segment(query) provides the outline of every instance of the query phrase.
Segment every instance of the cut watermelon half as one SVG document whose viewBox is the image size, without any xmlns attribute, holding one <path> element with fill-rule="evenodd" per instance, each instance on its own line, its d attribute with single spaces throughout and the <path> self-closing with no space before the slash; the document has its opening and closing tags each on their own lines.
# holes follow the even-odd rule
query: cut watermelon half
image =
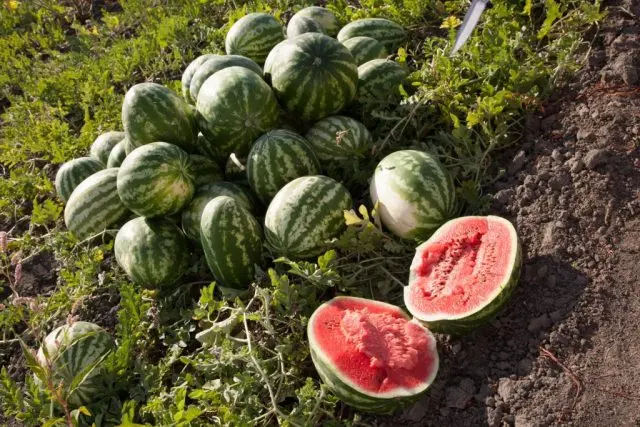
<svg viewBox="0 0 640 427">
<path fill-rule="evenodd" d="M 308 326 L 308 335 L 312 358 L 320 377 L 343 402 L 365 411 L 379 413 L 388 413 L 414 402 L 425 392 L 435 378 L 439 365 L 435 339 L 429 331 L 417 321 L 412 319 L 397 306 L 367 299 L 351 297 L 336 297 L 320 306 L 311 316 Z"/>
<path fill-rule="evenodd" d="M 404 299 L 406 307 L 414 317 L 424 323 L 430 330 L 457 335 L 466 333 L 485 323 L 495 315 L 509 298 L 518 280 L 521 267 L 521 249 L 516 231 L 512 224 L 504 218 L 493 216 L 469 216 L 450 220 L 442 226 L 424 243 L 418 247 L 410 269 L 409 285 L 404 289 Z"/>
</svg>

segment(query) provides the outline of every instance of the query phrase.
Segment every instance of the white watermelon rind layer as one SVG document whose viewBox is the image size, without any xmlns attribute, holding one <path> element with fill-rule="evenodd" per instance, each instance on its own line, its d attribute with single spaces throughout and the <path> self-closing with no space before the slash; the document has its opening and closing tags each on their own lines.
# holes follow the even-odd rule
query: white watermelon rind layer
<svg viewBox="0 0 640 427">
<path fill-rule="evenodd" d="M 416 254 L 436 240 L 450 228 L 457 225 L 462 221 L 487 219 L 488 221 L 501 222 L 509 231 L 509 238 L 511 242 L 511 249 L 507 264 L 512 266 L 510 272 L 506 274 L 499 286 L 491 293 L 487 297 L 484 303 L 471 311 L 459 314 L 454 314 L 443 312 L 425 314 L 412 304 L 410 297 L 410 290 L 415 280 L 415 270 L 421 262 L 420 257 L 415 256 L 410 268 L 409 284 L 404 290 L 404 299 L 405 305 L 410 313 L 432 331 L 454 334 L 460 334 L 468 332 L 485 323 L 495 315 L 509 298 L 519 279 L 522 261 L 521 246 L 515 229 L 512 223 L 501 217 L 491 215 L 486 217 L 478 216 L 468 216 L 450 220 L 443 225 L 425 242 L 416 248 Z"/>
<path fill-rule="evenodd" d="M 318 307 L 309 320 L 307 328 L 308 339 L 314 364 L 324 382 L 334 390 L 335 394 L 347 403 L 361 409 L 373 412 L 389 412 L 414 401 L 430 387 L 436 377 L 439 367 L 439 359 L 436 346 L 436 341 L 431 332 L 418 322 L 412 319 L 399 307 L 378 301 L 355 297 L 338 296 Z M 395 390 L 383 393 L 372 393 L 359 387 L 356 383 L 334 368 L 331 361 L 318 344 L 313 329 L 313 325 L 317 316 L 324 308 L 344 300 L 353 300 L 362 302 L 363 306 L 372 305 L 377 305 L 400 314 L 406 319 L 423 327 L 427 333 L 431 355 L 433 359 L 433 366 L 429 376 L 415 388 L 399 388 Z"/>
</svg>

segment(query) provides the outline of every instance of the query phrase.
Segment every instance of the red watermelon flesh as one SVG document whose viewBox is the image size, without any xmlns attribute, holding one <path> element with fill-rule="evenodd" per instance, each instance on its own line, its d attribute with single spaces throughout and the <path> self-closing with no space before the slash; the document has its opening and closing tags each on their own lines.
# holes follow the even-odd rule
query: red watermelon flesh
<svg viewBox="0 0 640 427">
<path fill-rule="evenodd" d="M 480 311 L 487 306 L 495 299 L 511 284 L 514 271 L 519 270 L 519 246 L 516 233 L 511 223 L 501 217 L 490 216 L 486 217 L 464 217 L 449 221 L 436 231 L 430 239 L 418 247 L 410 271 L 409 286 L 405 288 L 405 302 L 411 313 L 419 319 L 426 322 L 465 318 Z"/>
<path fill-rule="evenodd" d="M 413 395 L 427 388 L 433 380 L 438 368 L 438 359 L 435 340 L 432 334 L 416 321 L 411 321 L 403 311 L 395 306 L 381 302 L 351 297 L 337 297 L 321 306 L 310 319 L 309 328 L 309 336 L 310 344 L 342 381 L 361 393 L 377 397 L 392 397 Z"/>
</svg>

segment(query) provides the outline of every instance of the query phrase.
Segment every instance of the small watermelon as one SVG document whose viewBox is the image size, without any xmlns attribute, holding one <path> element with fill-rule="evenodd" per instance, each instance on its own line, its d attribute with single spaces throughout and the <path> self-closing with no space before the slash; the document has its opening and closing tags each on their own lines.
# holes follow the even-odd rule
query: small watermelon
<svg viewBox="0 0 640 427">
<path fill-rule="evenodd" d="M 318 33 L 325 33 L 321 25 L 311 18 L 296 14 L 290 20 L 287 26 L 287 37 L 292 38 L 301 35 L 301 34 L 313 32 Z"/>
<path fill-rule="evenodd" d="M 192 97 L 190 93 L 190 88 L 191 82 L 198 68 L 205 62 L 209 59 L 216 57 L 219 55 L 211 54 L 205 54 L 198 57 L 189 64 L 186 68 L 182 76 L 181 83 L 182 94 L 184 98 L 187 102 L 191 104 L 195 104 L 196 97 Z"/>
<path fill-rule="evenodd" d="M 193 154 L 190 157 L 192 165 L 192 171 L 194 178 L 194 183 L 196 188 L 204 185 L 223 180 L 223 173 L 218 164 L 207 157 Z"/>
<path fill-rule="evenodd" d="M 377 166 L 370 187 L 370 195 L 373 202 L 377 202 L 381 221 L 390 231 L 401 238 L 425 240 L 446 221 L 452 217 L 455 209 L 455 189 L 450 175 L 441 163 L 432 155 L 416 150 L 403 150 L 389 154 Z"/>
<path fill-rule="evenodd" d="M 201 87 L 208 78 L 209 77 L 218 71 L 233 66 L 238 66 L 246 68 L 256 73 L 261 76 L 263 72 L 261 67 L 249 58 L 238 55 L 227 55 L 225 56 L 217 56 L 206 61 L 197 69 L 190 83 L 190 95 L 192 99 L 196 100 Z"/>
<path fill-rule="evenodd" d="M 388 52 L 383 44 L 376 40 L 370 37 L 361 36 L 351 38 L 344 41 L 343 44 L 350 52 L 353 56 L 358 66 L 375 59 L 383 59 L 388 56 Z"/>
<path fill-rule="evenodd" d="M 104 168 L 104 164 L 95 157 L 80 157 L 82 158 L 73 159 L 63 164 L 59 169 L 56 175 L 55 182 L 55 188 L 58 195 L 63 202 L 66 202 L 75 188 L 82 182 L 90 176 Z"/>
<path fill-rule="evenodd" d="M 312 360 L 323 382 L 344 402 L 363 411 L 377 413 L 389 413 L 416 402 L 434 381 L 439 367 L 439 361 L 435 337 L 416 320 L 412 320 L 398 307 L 382 302 L 360 298 L 339 296 L 319 306 L 308 321 L 307 332 Z"/>
<path fill-rule="evenodd" d="M 126 156 L 125 146 L 127 139 L 126 141 L 126 137 L 113 147 L 109 156 L 107 163 L 107 167 L 110 168 L 115 167 L 119 167 Z"/>
<path fill-rule="evenodd" d="M 374 59 L 363 64 L 358 67 L 358 80 L 359 78 L 357 97 L 358 102 L 365 104 L 370 103 L 381 103 L 394 101 L 399 95 L 398 87 L 404 81 L 407 76 L 407 72 L 401 65 L 394 61 L 385 59 Z"/>
<path fill-rule="evenodd" d="M 255 265 L 262 264 L 262 250 L 263 240 L 261 227 L 258 222 L 244 206 L 233 198 L 226 196 L 219 196 L 210 201 L 206 206 L 201 216 L 201 242 L 204 250 L 207 263 L 216 280 L 223 286 L 242 289 L 248 287 L 255 275 Z"/>
<path fill-rule="evenodd" d="M 329 36 L 334 37 L 337 35 L 340 25 L 335 15 L 329 10 L 325 8 L 317 6 L 311 6 L 300 10 L 293 16 L 300 16 L 310 18 L 319 24 L 323 31 L 325 33 Z"/>
<path fill-rule="evenodd" d="M 235 22 L 227 34 L 225 41 L 225 50 L 228 55 L 240 55 L 248 57 L 260 65 L 264 64 L 265 59 L 272 48 L 285 38 L 282 25 L 272 16 L 265 13 L 252 13 L 247 15 Z"/>
<path fill-rule="evenodd" d="M 425 242 L 418 247 L 410 269 L 409 285 L 404 288 L 404 302 L 411 314 L 433 331 L 457 335 L 466 333 L 486 323 L 494 317 L 510 297 L 518 281 L 522 261 L 521 248 L 516 231 L 511 223 L 503 218 L 492 216 L 482 217 L 472 216 L 453 219 L 443 225 Z"/>
<path fill-rule="evenodd" d="M 343 161 L 365 156 L 370 150 L 373 143 L 373 137 L 364 125 L 356 120 L 346 116 L 329 116 L 315 123 L 305 135 L 318 159 L 322 161 Z"/>
<path fill-rule="evenodd" d="M 395 52 L 406 36 L 405 30 L 398 24 L 389 20 L 381 18 L 366 18 L 351 22 L 341 29 L 336 38 L 342 43 L 349 39 L 361 36 L 370 37 L 377 40 L 384 45 L 389 52 Z"/>
<path fill-rule="evenodd" d="M 98 136 L 90 147 L 90 156 L 100 161 L 103 165 L 103 167 L 106 166 L 111 151 L 115 145 L 125 138 L 125 133 L 117 131 L 109 131 Z"/>
</svg>

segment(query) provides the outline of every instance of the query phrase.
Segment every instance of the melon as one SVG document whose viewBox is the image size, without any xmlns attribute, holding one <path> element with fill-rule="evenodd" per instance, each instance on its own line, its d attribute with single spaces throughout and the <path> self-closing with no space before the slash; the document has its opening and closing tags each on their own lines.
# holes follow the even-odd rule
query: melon
<svg viewBox="0 0 640 427">
<path fill-rule="evenodd" d="M 466 333 L 485 323 L 495 316 L 509 298 L 518 280 L 521 267 L 521 249 L 515 228 L 508 220 L 495 216 L 469 216 L 450 220 L 438 229 L 429 239 L 418 247 L 410 269 L 409 285 L 404 289 L 404 300 L 406 306 L 413 316 L 434 331 L 458 335 Z"/>
<path fill-rule="evenodd" d="M 191 83 L 196 72 L 200 66 L 210 59 L 219 56 L 214 54 L 205 54 L 198 57 L 189 64 L 185 70 L 182 76 L 181 80 L 181 84 L 182 94 L 185 100 L 190 104 L 195 104 L 196 97 L 191 97 L 190 89 Z"/>
<path fill-rule="evenodd" d="M 264 13 L 250 13 L 233 24 L 226 36 L 225 41 L 225 50 L 228 55 L 240 55 L 248 57 L 260 65 L 264 64 L 265 59 L 272 48 L 277 44 L 284 39 L 284 33 L 282 25 L 271 15 Z"/>
<path fill-rule="evenodd" d="M 329 10 L 323 7 L 315 6 L 311 6 L 300 10 L 293 16 L 300 16 L 310 18 L 321 26 L 323 32 L 332 37 L 337 35 L 340 25 L 336 16 Z"/>
<path fill-rule="evenodd" d="M 361 298 L 339 296 L 319 306 L 309 320 L 307 330 L 312 360 L 321 378 L 342 401 L 366 412 L 388 413 L 415 402 L 428 389 L 437 374 L 439 362 L 435 339 L 431 332 L 417 321 L 411 319 L 399 307 L 385 303 Z"/>
</svg>

